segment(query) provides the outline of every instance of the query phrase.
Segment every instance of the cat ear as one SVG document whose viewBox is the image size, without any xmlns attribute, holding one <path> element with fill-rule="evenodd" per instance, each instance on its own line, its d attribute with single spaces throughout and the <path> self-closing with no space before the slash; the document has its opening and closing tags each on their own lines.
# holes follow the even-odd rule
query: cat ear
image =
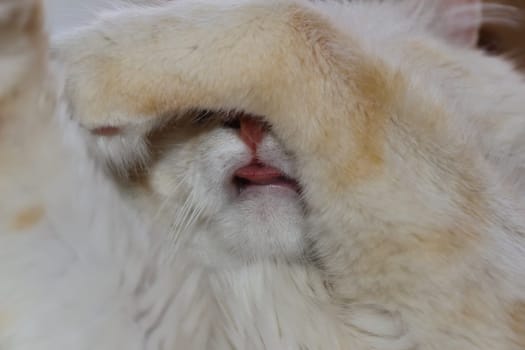
<svg viewBox="0 0 525 350">
<path fill-rule="evenodd" d="M 433 0 L 434 14 L 432 22 L 432 29 L 451 43 L 465 47 L 474 47 L 477 43 L 482 21 L 482 0 L 441 0 L 437 1 Z"/>
</svg>

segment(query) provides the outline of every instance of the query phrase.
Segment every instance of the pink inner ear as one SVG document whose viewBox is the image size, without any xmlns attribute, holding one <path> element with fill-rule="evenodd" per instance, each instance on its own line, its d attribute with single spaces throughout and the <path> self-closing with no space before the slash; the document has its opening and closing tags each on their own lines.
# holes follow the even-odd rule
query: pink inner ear
<svg viewBox="0 0 525 350">
<path fill-rule="evenodd" d="M 441 28 L 440 32 L 451 42 L 461 46 L 474 47 L 477 43 L 479 32 L 482 22 L 482 4 L 481 0 L 439 0 L 438 11 L 436 22 Z"/>
</svg>

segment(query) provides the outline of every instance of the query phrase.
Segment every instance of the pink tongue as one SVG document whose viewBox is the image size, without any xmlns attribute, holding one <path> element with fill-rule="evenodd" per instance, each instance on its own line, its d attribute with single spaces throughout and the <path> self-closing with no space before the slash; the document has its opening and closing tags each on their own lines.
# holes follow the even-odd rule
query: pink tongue
<svg viewBox="0 0 525 350">
<path fill-rule="evenodd" d="M 241 168 L 240 168 L 235 172 L 234 176 L 238 178 L 246 180 L 254 184 L 261 185 L 267 185 L 272 184 L 279 183 L 283 182 L 283 175 L 278 169 L 268 166 L 261 164 L 253 163 Z"/>
</svg>

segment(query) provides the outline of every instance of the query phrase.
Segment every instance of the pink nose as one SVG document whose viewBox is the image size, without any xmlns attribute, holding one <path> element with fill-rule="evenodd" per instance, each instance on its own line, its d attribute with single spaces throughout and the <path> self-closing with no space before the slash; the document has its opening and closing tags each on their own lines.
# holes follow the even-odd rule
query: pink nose
<svg viewBox="0 0 525 350">
<path fill-rule="evenodd" d="M 244 142 L 254 153 L 257 151 L 257 147 L 261 142 L 264 136 L 265 130 L 265 125 L 259 121 L 253 118 L 240 118 L 240 137 Z"/>
</svg>

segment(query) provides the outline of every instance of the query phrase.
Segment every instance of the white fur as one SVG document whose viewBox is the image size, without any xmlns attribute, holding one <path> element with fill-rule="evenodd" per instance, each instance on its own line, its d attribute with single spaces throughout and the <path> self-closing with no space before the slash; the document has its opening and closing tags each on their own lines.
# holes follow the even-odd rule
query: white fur
<svg viewBox="0 0 525 350">
<path fill-rule="evenodd" d="M 173 140 L 157 160 L 149 151 L 144 134 L 166 122 L 163 109 L 155 116 L 136 112 L 128 95 L 101 96 L 100 83 L 107 71 L 95 71 L 100 61 L 117 59 L 130 87 L 147 80 L 144 90 L 153 89 L 155 84 L 180 85 L 180 96 L 185 97 L 185 85 L 204 83 L 210 94 L 198 102 L 204 107 L 280 110 L 284 102 L 270 92 L 258 100 L 249 94 L 270 80 L 266 58 L 284 48 L 272 46 L 275 37 L 288 39 L 282 10 L 297 4 L 313 10 L 342 31 L 352 33 L 365 49 L 402 71 L 410 71 L 414 86 L 428 86 L 428 95 L 439 101 L 447 100 L 456 114 L 465 114 L 465 125 L 490 123 L 492 103 L 475 104 L 507 98 L 506 92 L 523 85 L 506 63 L 466 50 L 449 47 L 436 33 L 446 37 L 450 32 L 429 31 L 431 20 L 406 15 L 415 2 L 406 1 L 399 5 L 359 2 L 347 4 L 282 1 L 209 1 L 180 1 L 152 6 L 129 6 L 103 16 L 101 20 L 60 40 L 55 52 L 65 65 L 65 97 L 59 92 L 57 106 L 45 101 L 46 109 L 28 99 L 33 113 L 24 113 L 27 122 L 17 126 L 10 141 L 0 141 L 0 156 L 10 169 L 0 174 L 1 195 L 10 200 L 0 205 L 0 295 L 0 348 L 13 350 L 110 349 L 414 349 L 414 339 L 425 339 L 427 322 L 419 322 L 416 316 L 401 315 L 389 300 L 361 298 L 358 303 L 346 300 L 344 305 L 334 303 L 322 272 L 304 257 L 306 230 L 316 241 L 327 225 L 345 233 L 346 208 L 338 208 L 323 216 L 314 224 L 305 221 L 302 204 L 296 195 L 263 191 L 240 201 L 230 183 L 233 170 L 250 162 L 251 155 L 234 130 L 213 127 L 187 141 L 184 136 L 186 129 L 174 130 Z M 476 134 L 489 160 L 512 168 L 509 187 L 522 188 L 521 168 L 523 151 L 509 154 L 509 140 L 516 140 L 523 131 L 520 119 L 525 99 L 516 94 L 509 97 L 506 127 L 500 132 L 475 126 Z M 457 90 L 466 90 L 463 98 L 455 100 L 450 90 L 425 84 L 426 79 L 447 82 L 451 70 L 439 71 L 406 54 L 398 39 L 424 39 L 437 49 L 454 55 L 466 70 L 475 60 L 477 69 L 485 73 L 477 79 L 458 79 Z M 412 212 L 426 209 L 420 203 L 429 197 L 415 198 L 402 193 L 389 203 L 382 198 L 384 187 L 376 186 L 366 200 L 384 220 L 413 220 Z M 298 176 L 295 162 L 273 135 L 266 135 L 258 156 L 291 176 Z M 127 186 L 125 179 L 118 187 L 108 174 L 107 163 L 124 170 L 135 163 L 147 165 L 151 193 Z M 25 232 L 16 232 L 8 224 L 18 210 L 35 203 L 45 208 L 44 218 Z M 421 167 L 418 171 L 430 179 L 421 192 L 435 194 L 429 212 L 450 207 L 455 198 L 435 190 L 432 169 Z M 0 63 L 0 76 L 7 75 L 0 85 L 0 95 L 19 80 L 11 60 Z M 124 129 L 120 135 L 110 139 L 96 138 L 85 129 L 116 124 Z M 221 63 L 229 68 L 224 79 L 210 78 L 198 67 L 217 67 Z M 220 51 L 232 61 L 199 53 L 197 64 L 191 56 L 193 50 Z M 346 280 L 348 291 L 375 279 L 372 275 L 357 281 Z M 505 257 L 495 256 L 488 259 L 505 270 L 512 264 Z M 313 100 L 304 102 L 306 112 L 324 110 Z M 21 152 L 14 156 L 6 145 L 17 144 L 21 138 Z M 61 82 L 47 81 L 47 90 L 60 91 Z M 243 56 L 247 47 L 258 59 L 249 63 Z M 399 168 L 392 179 L 410 182 Z M 467 263 L 458 267 L 458 274 L 469 274 Z M 496 243 L 517 251 L 508 239 Z M 210 28 L 229 32 L 226 38 L 218 36 Z M 232 92 L 225 101 L 220 99 L 222 91 Z M 44 115 L 42 120 L 31 119 L 31 114 Z M 498 89 L 493 88 L 494 81 L 502 82 Z M 429 292 L 423 288 L 413 293 Z M 53 115 L 44 116 L 52 108 Z"/>
</svg>

